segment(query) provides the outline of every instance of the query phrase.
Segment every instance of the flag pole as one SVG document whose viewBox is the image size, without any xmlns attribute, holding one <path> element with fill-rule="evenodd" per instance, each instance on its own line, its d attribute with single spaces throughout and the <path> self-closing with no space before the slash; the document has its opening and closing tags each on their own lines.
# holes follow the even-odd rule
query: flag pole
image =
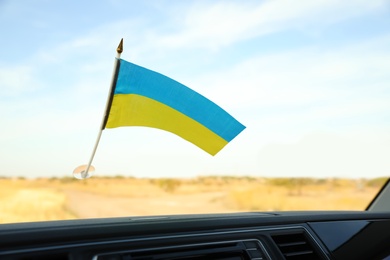
<svg viewBox="0 0 390 260">
<path fill-rule="evenodd" d="M 116 50 L 117 52 L 115 60 L 114 66 L 111 83 L 109 93 L 107 100 L 101 125 L 91 156 L 87 166 L 86 165 L 86 169 L 81 171 L 79 176 L 78 177 L 75 175 L 76 178 L 83 179 L 91 177 L 92 174 L 88 174 L 91 167 L 98 145 L 99 144 L 102 133 L 105 128 L 108 118 L 111 106 L 117 78 L 118 73 L 120 64 L 120 58 L 121 54 L 123 51 L 123 38 L 122 38 Z"/>
</svg>

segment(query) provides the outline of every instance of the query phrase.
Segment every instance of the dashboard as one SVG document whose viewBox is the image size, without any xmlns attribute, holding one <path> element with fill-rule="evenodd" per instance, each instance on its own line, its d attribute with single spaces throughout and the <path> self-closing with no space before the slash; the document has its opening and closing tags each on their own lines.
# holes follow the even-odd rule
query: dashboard
<svg viewBox="0 0 390 260">
<path fill-rule="evenodd" d="M 0 225 L 0 259 L 21 259 L 25 260 L 42 259 L 76 260 L 80 259 L 107 260 L 183 259 L 187 260 L 202 259 L 231 260 L 242 259 L 254 260 L 269 259 L 284 259 L 288 260 L 307 259 L 390 259 L 390 212 L 344 211 L 316 211 L 312 212 L 302 211 L 303 212 L 237 213 L 223 214 L 181 215 L 95 219 L 7 224 Z"/>
</svg>

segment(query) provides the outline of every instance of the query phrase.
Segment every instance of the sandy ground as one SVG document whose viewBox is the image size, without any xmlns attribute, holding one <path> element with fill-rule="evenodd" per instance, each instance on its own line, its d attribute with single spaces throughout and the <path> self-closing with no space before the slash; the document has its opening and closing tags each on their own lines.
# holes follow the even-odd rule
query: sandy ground
<svg viewBox="0 0 390 260">
<path fill-rule="evenodd" d="M 79 218 L 94 218 L 109 217 L 132 216 L 158 215 L 181 214 L 213 213 L 232 212 L 226 209 L 220 199 L 225 194 L 221 192 L 211 192 L 181 195 L 169 194 L 154 198 L 147 197 L 145 198 L 134 198 L 115 196 L 105 196 L 83 191 L 73 190 L 63 190 L 67 197 L 67 201 L 66 208 Z"/>
<path fill-rule="evenodd" d="M 101 178 L 87 182 L 82 182 L 66 179 L 53 180 L 49 179 L 28 180 L 22 179 L 0 179 L 0 223 L 7 223 L 70 219 L 98 218 L 182 214 L 224 213 L 242 211 L 299 210 L 364 210 L 378 191 L 379 187 L 369 187 L 357 188 L 355 180 L 339 180 L 335 183 L 328 182 L 306 185 L 300 189 L 270 184 L 244 179 L 224 180 L 213 178 L 181 181 L 177 183 L 171 180 L 161 179 L 156 180 L 140 179 L 107 179 Z M 172 189 L 168 186 L 175 184 Z"/>
</svg>

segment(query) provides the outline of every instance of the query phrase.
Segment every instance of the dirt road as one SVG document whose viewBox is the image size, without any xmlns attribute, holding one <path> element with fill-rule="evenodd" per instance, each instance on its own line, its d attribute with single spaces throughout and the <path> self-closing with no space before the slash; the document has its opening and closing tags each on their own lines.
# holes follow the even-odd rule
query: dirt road
<svg viewBox="0 0 390 260">
<path fill-rule="evenodd" d="M 63 190 L 67 197 L 67 201 L 66 208 L 79 218 L 97 218 L 108 217 L 131 216 L 159 215 L 178 214 L 216 213 L 231 212 L 223 204 L 220 199 L 225 194 L 221 192 L 211 192 L 181 195 L 169 194 L 154 198 L 138 198 L 111 196 L 105 196 L 83 191 L 73 190 Z"/>
</svg>

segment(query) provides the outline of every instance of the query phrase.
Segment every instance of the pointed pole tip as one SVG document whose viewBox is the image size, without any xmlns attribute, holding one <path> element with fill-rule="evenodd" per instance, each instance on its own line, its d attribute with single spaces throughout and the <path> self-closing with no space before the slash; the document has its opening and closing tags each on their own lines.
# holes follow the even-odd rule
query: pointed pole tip
<svg viewBox="0 0 390 260">
<path fill-rule="evenodd" d="M 119 54 L 123 52 L 123 38 L 122 38 L 117 48 L 117 53 L 119 53 Z"/>
</svg>

